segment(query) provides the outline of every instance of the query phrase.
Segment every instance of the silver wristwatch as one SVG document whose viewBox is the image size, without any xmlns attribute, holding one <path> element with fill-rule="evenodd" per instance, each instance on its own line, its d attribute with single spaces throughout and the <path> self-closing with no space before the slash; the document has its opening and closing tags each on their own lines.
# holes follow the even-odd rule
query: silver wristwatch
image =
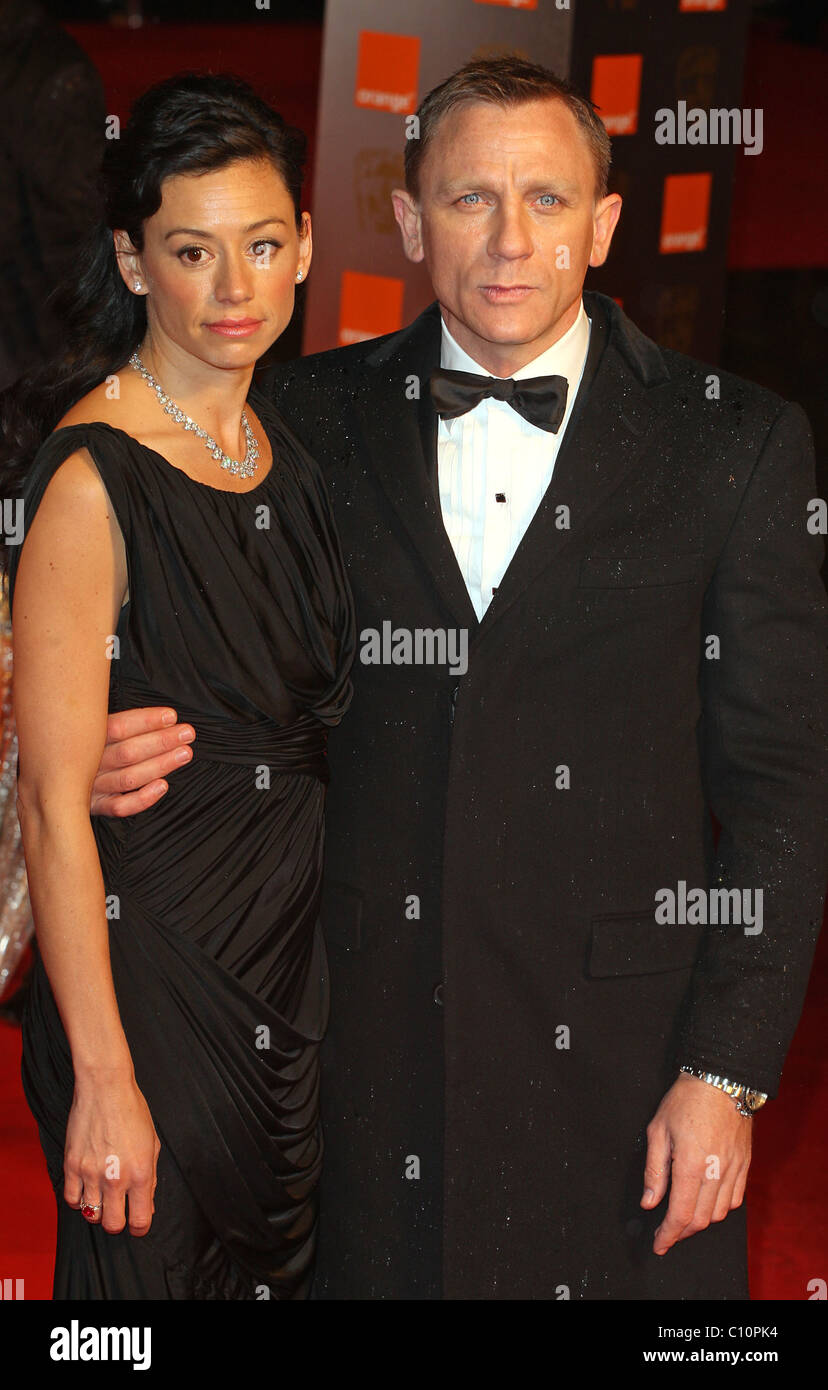
<svg viewBox="0 0 828 1390">
<path fill-rule="evenodd" d="M 743 1083 L 736 1082 L 704 1070 L 682 1065 L 679 1070 L 694 1076 L 719 1089 L 732 1098 L 740 1114 L 750 1118 L 768 1099 L 767 1093 L 752 1089 Z"/>
</svg>

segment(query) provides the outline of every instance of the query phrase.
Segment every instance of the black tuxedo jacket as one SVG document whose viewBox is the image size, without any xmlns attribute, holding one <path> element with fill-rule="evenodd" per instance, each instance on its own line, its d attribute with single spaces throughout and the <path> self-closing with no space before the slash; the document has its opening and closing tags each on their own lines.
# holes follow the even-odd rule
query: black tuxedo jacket
<svg viewBox="0 0 828 1390">
<path fill-rule="evenodd" d="M 650 1247 L 666 1205 L 649 1215 L 640 1208 L 647 1125 L 682 1060 L 743 1080 L 774 1095 L 801 1005 L 822 913 L 826 877 L 825 594 L 819 571 L 824 544 L 805 527 L 815 484 L 808 424 L 801 410 L 761 388 L 654 345 L 606 296 L 585 294 L 594 329 L 590 364 L 550 485 L 482 621 L 478 623 L 441 518 L 436 486 L 436 423 L 426 383 L 440 356 L 440 319 L 436 304 L 400 333 L 271 369 L 261 384 L 326 471 L 356 605 L 357 629 L 469 629 L 469 671 L 459 679 L 443 664 L 354 664 L 354 702 L 331 739 L 324 912 L 333 994 L 321 1098 L 326 1141 L 317 1293 L 320 1298 L 746 1298 L 744 1208 L 657 1258 Z M 657 921 L 656 893 L 735 888 L 752 916 L 763 892 L 761 925 Z M 711 810 L 722 827 L 715 846 Z"/>
</svg>

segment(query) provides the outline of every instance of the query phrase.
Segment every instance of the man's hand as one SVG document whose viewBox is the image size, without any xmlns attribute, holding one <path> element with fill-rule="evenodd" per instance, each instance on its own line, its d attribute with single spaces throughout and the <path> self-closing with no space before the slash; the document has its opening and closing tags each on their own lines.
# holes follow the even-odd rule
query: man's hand
<svg viewBox="0 0 828 1390">
<path fill-rule="evenodd" d="M 191 725 L 176 723 L 176 711 L 165 707 L 148 707 L 110 714 L 107 723 L 107 740 L 92 790 L 90 808 L 92 814 L 124 817 L 146 810 L 160 799 L 169 788 L 163 777 L 192 759 L 193 751 L 186 745 L 196 737 Z"/>
<path fill-rule="evenodd" d="M 662 1100 L 647 1129 L 648 1147 L 645 1169 L 645 1191 L 640 1205 L 652 1210 L 665 1196 L 672 1165 L 671 1188 L 667 1214 L 655 1234 L 653 1252 L 662 1256 L 677 1242 L 705 1228 L 713 1221 L 720 1221 L 742 1203 L 751 1156 L 752 1120 L 740 1114 L 731 1098 L 701 1079 L 682 1073 Z"/>
</svg>

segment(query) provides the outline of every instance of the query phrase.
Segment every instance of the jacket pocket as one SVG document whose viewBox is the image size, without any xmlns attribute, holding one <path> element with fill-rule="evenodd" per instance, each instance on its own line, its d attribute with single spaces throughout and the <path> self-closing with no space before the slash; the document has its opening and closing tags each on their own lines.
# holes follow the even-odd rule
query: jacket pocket
<svg viewBox="0 0 828 1390">
<path fill-rule="evenodd" d="M 363 894 L 342 882 L 323 880 L 321 919 L 324 936 L 327 944 L 353 951 L 361 951 L 363 943 Z"/>
<path fill-rule="evenodd" d="M 588 555 L 582 560 L 579 572 L 578 587 L 616 589 L 667 586 L 689 583 L 698 578 L 701 568 L 702 556 L 700 552 L 678 555 L 615 556 L 603 555 Z"/>
<path fill-rule="evenodd" d="M 660 924 L 654 921 L 654 908 L 647 912 L 640 912 L 600 916 L 592 919 L 590 940 L 587 953 L 586 972 L 590 978 L 652 974 L 690 968 L 695 962 L 704 932 L 703 926 L 684 924 Z"/>
</svg>

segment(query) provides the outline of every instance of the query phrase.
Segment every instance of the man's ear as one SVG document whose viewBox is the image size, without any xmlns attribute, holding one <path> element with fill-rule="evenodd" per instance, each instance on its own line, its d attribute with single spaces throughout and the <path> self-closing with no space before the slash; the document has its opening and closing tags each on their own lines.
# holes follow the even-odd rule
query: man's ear
<svg viewBox="0 0 828 1390">
<path fill-rule="evenodd" d="M 113 230 L 113 240 L 119 271 L 128 289 L 133 293 L 146 295 L 148 289 L 142 267 L 140 254 L 135 248 L 126 230 Z M 136 290 L 135 286 L 136 282 L 140 285 L 140 289 Z"/>
<path fill-rule="evenodd" d="M 391 195 L 395 218 L 401 230 L 404 254 L 411 262 L 421 262 L 424 256 L 422 238 L 421 214 L 418 203 L 405 189 L 394 189 Z"/>
<path fill-rule="evenodd" d="M 621 213 L 622 199 L 619 194 L 611 194 L 597 202 L 594 213 L 594 233 L 592 250 L 589 261 L 591 267 L 603 266 L 608 254 L 613 234 Z"/>
</svg>

